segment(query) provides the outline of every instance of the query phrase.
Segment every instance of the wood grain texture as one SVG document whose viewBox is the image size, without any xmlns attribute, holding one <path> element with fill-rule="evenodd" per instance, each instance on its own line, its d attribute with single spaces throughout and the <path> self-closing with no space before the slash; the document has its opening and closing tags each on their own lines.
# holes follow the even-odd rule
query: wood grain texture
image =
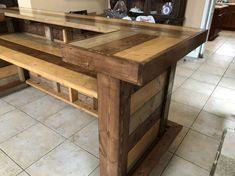
<svg viewBox="0 0 235 176">
<path fill-rule="evenodd" d="M 4 47 L 0 46 L 1 53 L 0 54 L 0 58 L 6 61 L 25 69 L 34 72 L 51 80 L 67 86 L 79 91 L 85 95 L 92 97 L 97 98 L 97 86 L 96 79 L 64 68 L 36 58 Z M 24 58 L 23 60 L 21 59 Z"/>
<path fill-rule="evenodd" d="M 130 108 L 130 100 L 132 92 L 132 86 L 126 83 L 122 82 L 118 80 L 102 74 L 98 74 L 98 102 L 99 106 L 98 110 L 99 118 L 99 128 L 100 150 L 100 174 L 103 176 L 107 176 L 111 175 L 120 176 L 126 175 L 127 171 L 127 164 L 128 142 L 129 130 Z"/>
<path fill-rule="evenodd" d="M 11 65 L 4 67 L 0 68 L 0 79 L 12 76 L 17 74 L 18 72 L 17 71 L 17 67 L 13 65 Z"/>
</svg>

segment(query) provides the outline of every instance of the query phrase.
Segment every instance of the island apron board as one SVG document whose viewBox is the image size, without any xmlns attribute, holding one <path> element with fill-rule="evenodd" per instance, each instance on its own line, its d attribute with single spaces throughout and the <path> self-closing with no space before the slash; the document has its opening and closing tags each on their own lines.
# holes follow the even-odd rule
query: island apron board
<svg viewBox="0 0 235 176">
<path fill-rule="evenodd" d="M 99 149 L 100 171 L 101 176 L 149 175 L 180 131 L 182 127 L 168 120 L 168 115 L 176 67 L 177 62 L 206 41 L 208 31 L 199 29 L 141 22 L 137 22 L 115 19 L 110 19 L 98 16 L 91 16 L 24 8 L 8 8 L 0 11 L 0 23 L 1 27 L 0 40 L 0 57 L 2 65 L 0 63 L 0 80 L 8 78 L 4 85 L 0 85 L 0 91 L 7 91 L 25 83 L 61 100 L 97 118 L 99 123 Z"/>
</svg>

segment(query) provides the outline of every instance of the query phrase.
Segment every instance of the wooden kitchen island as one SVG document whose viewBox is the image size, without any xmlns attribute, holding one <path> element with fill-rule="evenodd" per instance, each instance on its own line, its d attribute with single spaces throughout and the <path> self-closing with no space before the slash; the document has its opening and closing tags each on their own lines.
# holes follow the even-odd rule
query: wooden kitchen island
<svg viewBox="0 0 235 176">
<path fill-rule="evenodd" d="M 21 8 L 11 8 L 0 12 L 1 19 L 7 31 L 0 35 L 0 59 L 17 66 L 20 80 L 98 118 L 99 122 L 99 134 L 100 168 L 101 176 L 149 175 L 154 167 L 159 161 L 181 129 L 181 126 L 168 121 L 168 113 L 177 61 L 205 42 L 207 31 L 197 29 L 128 21 L 91 16 L 87 16 Z"/>
</svg>

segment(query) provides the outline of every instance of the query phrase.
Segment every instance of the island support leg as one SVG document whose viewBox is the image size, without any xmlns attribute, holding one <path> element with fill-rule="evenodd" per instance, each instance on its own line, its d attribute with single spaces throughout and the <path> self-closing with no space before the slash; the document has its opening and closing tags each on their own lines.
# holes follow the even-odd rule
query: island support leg
<svg viewBox="0 0 235 176">
<path fill-rule="evenodd" d="M 131 95 L 133 88 L 129 83 L 126 83 L 119 80 L 103 74 L 98 74 L 98 100 L 99 130 L 99 138 L 100 144 L 99 148 L 100 152 L 100 171 L 102 176 L 123 176 L 127 174 L 128 145 L 129 129 L 130 113 L 130 109 Z"/>
</svg>

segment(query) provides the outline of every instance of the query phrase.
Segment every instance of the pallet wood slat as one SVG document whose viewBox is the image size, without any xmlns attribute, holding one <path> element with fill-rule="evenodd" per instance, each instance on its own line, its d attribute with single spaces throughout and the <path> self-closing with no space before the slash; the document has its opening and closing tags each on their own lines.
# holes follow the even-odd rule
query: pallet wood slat
<svg viewBox="0 0 235 176">
<path fill-rule="evenodd" d="M 11 65 L 7 66 L 0 68 L 0 79 L 12 76 L 17 74 L 18 72 L 17 71 L 17 67 L 14 65 Z"/>
<path fill-rule="evenodd" d="M 69 96 L 70 102 L 76 102 L 74 101 L 78 100 L 78 92 L 75 90 L 71 88 L 69 88 Z"/>
<path fill-rule="evenodd" d="M 24 74 L 24 70 L 22 68 L 18 67 L 17 66 L 17 70 L 19 77 L 20 81 L 24 82 L 26 79 Z"/>
<path fill-rule="evenodd" d="M 1 59 L 23 68 L 30 71 L 34 72 L 47 78 L 53 81 L 55 81 L 62 84 L 77 90 L 85 95 L 92 97 L 97 98 L 97 86 L 96 79 L 64 68 L 47 62 L 41 60 L 34 57 L 29 56 L 4 47 L 0 46 L 1 53 L 0 54 Z M 24 57 L 24 60 L 20 59 Z"/>
</svg>

